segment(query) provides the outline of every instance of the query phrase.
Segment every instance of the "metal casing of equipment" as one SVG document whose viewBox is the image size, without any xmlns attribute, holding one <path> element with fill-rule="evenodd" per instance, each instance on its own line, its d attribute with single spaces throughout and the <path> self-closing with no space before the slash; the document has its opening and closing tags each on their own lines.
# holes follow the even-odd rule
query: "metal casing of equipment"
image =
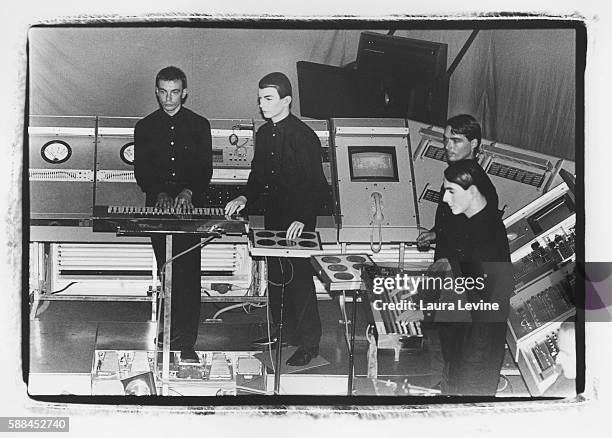
<svg viewBox="0 0 612 438">
<path fill-rule="evenodd" d="M 509 239 L 512 260 L 514 268 L 515 288 L 510 300 L 510 309 L 506 341 L 517 363 L 530 393 L 535 396 L 542 395 L 555 381 L 560 372 L 554 363 L 557 352 L 556 334 L 562 322 L 574 316 L 576 311 L 573 299 L 575 284 L 575 218 L 574 201 L 566 184 L 563 182 L 528 204 L 504 220 Z"/>
<path fill-rule="evenodd" d="M 332 119 L 332 153 L 337 181 L 335 189 L 336 207 L 336 218 L 339 242 L 368 242 L 377 241 L 381 243 L 415 241 L 419 233 L 419 215 L 416 203 L 409 134 L 405 119 Z"/>
<path fill-rule="evenodd" d="M 132 244 L 118 239 L 112 243 L 59 243 L 50 245 L 49 252 L 45 257 L 48 264 L 46 275 L 48 289 L 52 291 L 62 290 L 61 296 L 84 295 L 146 296 L 148 288 L 152 283 L 156 268 L 155 260 L 151 245 L 147 242 Z M 201 248 L 201 287 L 212 292 L 212 283 L 228 283 L 233 285 L 226 296 L 241 296 L 251 287 L 253 267 L 246 244 L 219 243 Z"/>
<path fill-rule="evenodd" d="M 490 178 L 496 188 L 499 198 L 499 207 L 503 212 L 503 217 L 507 218 L 527 204 L 561 183 L 560 170 L 565 169 L 573 174 L 575 164 L 571 161 L 482 139 L 479 158 L 479 162 Z M 408 120 L 412 144 L 415 145 L 413 159 L 418 199 L 419 215 L 423 226 L 428 228 L 434 225 L 436 207 L 440 201 L 439 194 L 443 179 L 443 173 L 447 165 L 445 148 L 443 142 L 443 128 Z"/>
<path fill-rule="evenodd" d="M 555 365 L 555 359 L 559 352 L 558 337 L 559 330 L 563 321 L 557 321 L 549 324 L 530 338 L 519 351 L 516 361 L 518 365 L 526 385 L 531 395 L 536 396 L 542 396 L 546 390 L 552 386 L 559 376 L 560 372 Z M 568 397 L 576 394 L 567 394 Z"/>
<path fill-rule="evenodd" d="M 35 220 L 47 220 L 56 221 L 67 220 L 84 220 L 90 217 L 93 204 L 93 171 L 96 123 L 95 117 L 76 117 L 30 116 L 28 129 L 30 198 L 30 219 Z"/>
<path fill-rule="evenodd" d="M 507 218 L 527 204 L 563 182 L 558 172 L 563 168 L 573 173 L 575 166 L 573 162 L 555 157 L 483 139 L 481 146 L 481 165 L 490 178 L 496 188 L 499 198 L 499 208 L 504 212 L 502 217 Z"/>
<path fill-rule="evenodd" d="M 98 131 L 96 153 L 96 164 L 95 205 L 124 205 L 137 206 L 144 205 L 145 196 L 136 183 L 133 166 L 134 152 L 134 145 L 133 130 L 138 118 L 100 117 L 98 121 Z"/>
<path fill-rule="evenodd" d="M 430 229 L 434 224 L 436 211 L 440 200 L 440 191 L 442 184 L 444 170 L 447 166 L 445 148 L 443 142 L 443 129 L 408 119 L 411 141 L 414 149 L 412 158 L 416 183 L 417 201 L 421 226 Z"/>
<path fill-rule="evenodd" d="M 253 121 L 248 119 L 210 119 L 212 140 L 213 164 L 213 175 L 211 180 L 211 184 L 242 184 L 246 183 L 254 153 Z"/>
<path fill-rule="evenodd" d="M 509 241 L 510 250 L 513 254 L 513 258 L 524 255 L 520 250 L 539 236 L 548 230 L 547 225 L 536 225 L 536 222 L 541 222 L 543 217 L 548 213 L 551 219 L 547 219 L 547 223 L 551 221 L 558 223 L 562 223 L 568 221 L 575 223 L 575 210 L 574 199 L 566 184 L 564 183 L 558 185 L 548 192 L 526 205 L 518 211 L 504 219 L 504 224 L 506 228 Z"/>
<path fill-rule="evenodd" d="M 30 116 L 30 177 L 31 207 L 31 241 L 45 263 L 38 263 L 30 276 L 33 288 L 40 287 L 41 298 L 46 292 L 62 289 L 73 283 L 66 291 L 66 295 L 86 296 L 102 294 L 116 296 L 139 296 L 144 294 L 154 281 L 155 264 L 148 237 L 118 237 L 110 233 L 93 233 L 90 224 L 95 205 L 144 206 L 145 195 L 135 182 L 133 167 L 133 129 L 139 117 L 54 117 Z M 211 120 L 213 149 L 221 149 L 223 160 L 213 163 L 213 184 L 232 190 L 247 179 L 253 150 L 252 120 Z M 224 237 L 220 241 L 202 250 L 202 285 L 210 290 L 213 283 L 231 284 L 232 291 L 229 295 L 243 294 L 252 284 L 252 262 L 248 254 L 245 237 Z M 48 149 L 48 162 L 40 155 L 44 144 L 58 140 L 69 145 L 71 153 L 66 157 L 59 155 L 53 159 L 62 149 Z M 247 149 L 241 161 L 231 161 L 237 148 Z M 238 141 L 232 146 L 235 137 L 229 138 L 234 132 Z"/>
</svg>

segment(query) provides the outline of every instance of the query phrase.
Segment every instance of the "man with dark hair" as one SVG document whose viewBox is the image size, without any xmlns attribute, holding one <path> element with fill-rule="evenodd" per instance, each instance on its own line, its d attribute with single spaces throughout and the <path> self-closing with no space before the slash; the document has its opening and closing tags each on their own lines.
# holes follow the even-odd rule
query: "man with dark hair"
<svg viewBox="0 0 612 438">
<path fill-rule="evenodd" d="M 486 208 L 490 198 L 490 181 L 484 170 L 473 160 L 460 160 L 450 163 L 444 172 L 444 192 L 443 200 L 449 207 L 453 215 L 462 217 L 461 234 L 455 235 L 448 243 L 445 259 L 439 259 L 439 264 L 448 259 L 453 277 L 463 285 L 447 292 L 443 301 L 458 304 L 452 312 L 463 312 L 466 317 L 459 320 L 452 318 L 443 323 L 444 317 L 436 318 L 444 366 L 441 385 L 442 393 L 448 395 L 495 395 L 503 362 L 507 319 L 514 280 L 506 229 L 496 208 Z M 482 304 L 482 309 L 458 310 L 461 303 Z M 473 288 L 463 286 L 469 283 L 480 285 Z"/>
<path fill-rule="evenodd" d="M 289 79 L 283 73 L 275 72 L 263 77 L 259 82 L 258 100 L 261 113 L 267 121 L 256 133 L 255 152 L 249 177 L 244 194 L 227 203 L 225 213 L 230 215 L 241 210 L 248 204 L 254 203 L 265 191 L 267 195 L 265 203 L 265 227 L 270 230 L 286 230 L 286 237 L 290 240 L 300 236 L 303 231 L 314 231 L 320 204 L 327 191 L 327 185 L 322 168 L 320 141 L 314 131 L 291 113 L 292 89 Z M 287 360 L 287 364 L 294 366 L 306 365 L 318 355 L 321 327 L 313 279 L 314 271 L 307 258 L 287 258 L 269 257 L 267 261 L 268 273 L 268 293 L 270 310 L 274 324 L 280 323 L 281 299 L 283 300 L 283 336 L 287 335 L 290 344 L 298 346 L 294 354 Z M 276 332 L 270 339 L 258 340 L 254 343 L 276 344 L 278 337 Z"/>
<path fill-rule="evenodd" d="M 482 135 L 480 125 L 473 116 L 466 114 L 461 114 L 448 119 L 445 124 L 444 141 L 447 163 L 451 163 L 467 159 L 476 160 L 480 150 Z M 434 227 L 429 231 L 421 233 L 417 239 L 417 245 L 426 245 L 436 241 L 435 260 L 446 257 L 448 242 L 462 231 L 464 215 L 454 216 L 447 204 L 440 202 L 436 211 Z M 491 181 L 487 179 L 487 187 L 488 208 L 498 208 L 498 195 Z M 440 199 L 444 193 L 442 189 Z"/>
<path fill-rule="evenodd" d="M 138 122 L 134 130 L 135 153 L 134 168 L 136 181 L 146 195 L 146 206 L 153 206 L 164 209 L 172 208 L 187 209 L 204 206 L 204 196 L 212 175 L 212 143 L 210 125 L 208 120 L 183 106 L 187 96 L 187 83 L 185 73 L 178 68 L 171 66 L 163 69 L 156 75 L 155 92 L 160 108 Z M 200 277 L 201 263 L 201 248 L 196 248 L 172 261 L 171 350 L 181 350 L 181 359 L 198 360 L 194 347 L 197 337 L 200 313 L 201 293 Z M 173 256 L 197 245 L 200 241 L 199 237 L 186 234 L 176 234 L 173 238 Z M 151 238 L 159 272 L 166 259 L 164 236 L 155 236 Z"/>
</svg>

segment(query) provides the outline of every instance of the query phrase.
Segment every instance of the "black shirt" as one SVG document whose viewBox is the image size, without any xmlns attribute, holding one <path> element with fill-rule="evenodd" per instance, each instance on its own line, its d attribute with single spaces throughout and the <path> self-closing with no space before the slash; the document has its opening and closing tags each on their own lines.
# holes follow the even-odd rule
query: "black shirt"
<svg viewBox="0 0 612 438">
<path fill-rule="evenodd" d="M 482 278 L 483 287 L 478 288 L 474 287 L 465 294 L 470 302 L 477 303 L 481 298 L 484 302 L 499 303 L 499 311 L 472 311 L 472 321 L 505 322 L 508 315 L 510 297 L 514 286 L 513 269 L 511 262 L 508 239 L 505 227 L 497 209 L 487 206 L 470 218 L 462 214 L 464 220 L 462 229 L 454 235 L 454 240 L 448 244 L 446 256 L 449 260 L 453 269 L 453 277 L 474 278 Z"/>
<path fill-rule="evenodd" d="M 201 205 L 212 175 L 212 143 L 210 125 L 207 119 L 182 106 L 175 115 L 171 116 L 161 109 L 157 110 L 138 122 L 134 130 L 135 151 L 134 170 L 137 183 L 146 194 L 148 203 L 155 199 L 160 192 L 165 192 L 174 198 L 182 189 L 191 189 L 193 205 Z"/>
<path fill-rule="evenodd" d="M 320 140 L 312 129 L 290 113 L 286 118 L 276 123 L 269 121 L 256 132 L 254 156 L 248 181 L 244 193 L 249 204 L 253 203 L 264 193 L 268 194 L 265 203 L 265 221 L 267 229 L 285 229 L 294 221 L 302 222 L 307 230 L 314 230 L 316 223 L 316 216 L 322 201 L 327 194 L 327 185 L 322 167 Z"/>
</svg>

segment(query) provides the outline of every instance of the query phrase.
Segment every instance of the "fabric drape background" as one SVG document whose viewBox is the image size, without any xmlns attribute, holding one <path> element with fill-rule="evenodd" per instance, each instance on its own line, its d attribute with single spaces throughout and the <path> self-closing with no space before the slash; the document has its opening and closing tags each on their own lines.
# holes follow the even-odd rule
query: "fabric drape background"
<svg viewBox="0 0 612 438">
<path fill-rule="evenodd" d="M 30 114 L 38 115 L 142 117 L 155 109 L 154 76 L 158 70 L 168 65 L 180 66 L 187 73 L 189 96 L 185 105 L 209 118 L 260 118 L 256 98 L 257 80 L 270 71 L 284 71 L 294 85 L 293 111 L 300 116 L 296 63 L 302 60 L 338 66 L 346 65 L 356 59 L 360 30 L 250 29 L 111 27 L 55 28 L 31 28 L 29 36 L 29 82 Z M 573 160 L 575 153 L 575 32 L 571 29 L 496 29 L 481 30 L 450 79 L 448 116 L 463 112 L 471 113 L 481 120 L 486 139 Z M 469 36 L 472 30 L 398 30 L 395 35 L 444 43 L 448 44 L 448 67 Z"/>
</svg>

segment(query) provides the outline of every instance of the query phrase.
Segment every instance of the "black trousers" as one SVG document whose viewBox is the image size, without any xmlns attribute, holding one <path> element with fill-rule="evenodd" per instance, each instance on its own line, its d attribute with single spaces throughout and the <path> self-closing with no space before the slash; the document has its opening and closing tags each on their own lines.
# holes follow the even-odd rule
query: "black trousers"
<svg viewBox="0 0 612 438">
<path fill-rule="evenodd" d="M 180 336 L 179 347 L 184 348 L 194 347 L 197 337 L 200 314 L 201 294 L 200 274 L 201 268 L 201 248 L 196 248 L 178 258 L 172 262 L 172 288 L 171 311 L 171 337 Z M 174 234 L 172 240 L 172 254 L 176 255 L 198 243 L 202 240 L 197 236 L 181 234 Z M 159 272 L 166 259 L 166 247 L 165 236 L 153 236 L 151 239 Z M 163 309 L 160 309 L 161 314 L 163 318 Z"/>
<path fill-rule="evenodd" d="M 281 294 L 283 298 L 283 339 L 289 340 L 292 344 L 308 348 L 318 347 L 321 336 L 321 323 L 319 315 L 315 288 L 313 280 L 314 270 L 311 265 L 308 258 L 285 258 L 269 257 L 267 261 L 268 275 L 268 289 L 270 308 L 272 319 L 275 324 L 280 323 Z"/>
<path fill-rule="evenodd" d="M 496 392 L 504 357 L 506 326 L 505 322 L 472 322 L 468 323 L 441 323 L 437 324 L 444 364 L 443 376 L 441 388 L 443 394 L 450 395 L 471 395 L 494 396 Z"/>
</svg>

